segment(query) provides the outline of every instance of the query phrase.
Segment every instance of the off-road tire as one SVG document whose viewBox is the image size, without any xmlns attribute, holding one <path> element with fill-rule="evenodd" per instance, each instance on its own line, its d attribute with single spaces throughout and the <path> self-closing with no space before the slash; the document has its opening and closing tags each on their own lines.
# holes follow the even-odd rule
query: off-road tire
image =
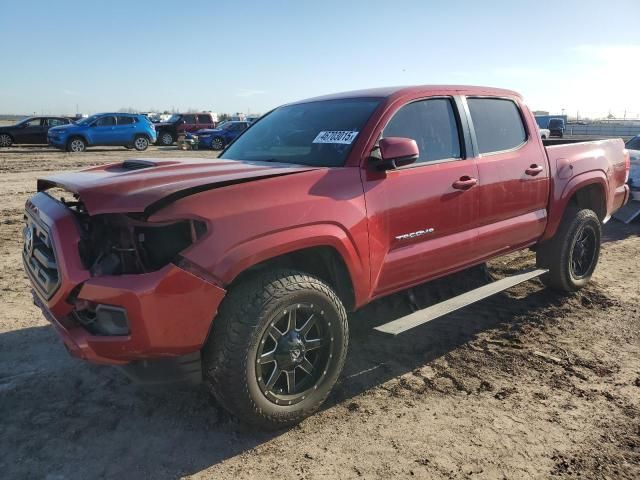
<svg viewBox="0 0 640 480">
<path fill-rule="evenodd" d="M 595 212 L 588 209 L 580 209 L 576 207 L 567 207 L 560 225 L 555 235 L 538 246 L 536 254 L 537 265 L 542 268 L 546 268 L 550 271 L 541 277 L 543 283 L 553 289 L 564 292 L 573 292 L 585 286 L 590 280 L 599 258 L 601 235 L 601 223 Z M 590 262 L 583 275 L 575 276 L 572 266 L 572 256 L 576 243 L 585 228 L 587 233 L 594 236 L 594 251 Z"/>
<path fill-rule="evenodd" d="M 348 329 L 346 312 L 336 293 L 323 281 L 313 276 L 295 270 L 277 270 L 256 274 L 231 287 L 213 323 L 212 331 L 202 352 L 204 380 L 213 395 L 223 407 L 241 420 L 266 430 L 278 429 L 297 423 L 317 411 L 325 400 L 340 375 L 345 361 L 348 344 Z M 260 351 L 261 340 L 279 313 L 298 302 L 312 302 L 322 308 L 329 325 L 329 333 L 331 337 L 330 352 L 324 373 L 303 398 L 293 405 L 273 403 L 261 389 L 257 376 L 256 358 Z"/>
</svg>

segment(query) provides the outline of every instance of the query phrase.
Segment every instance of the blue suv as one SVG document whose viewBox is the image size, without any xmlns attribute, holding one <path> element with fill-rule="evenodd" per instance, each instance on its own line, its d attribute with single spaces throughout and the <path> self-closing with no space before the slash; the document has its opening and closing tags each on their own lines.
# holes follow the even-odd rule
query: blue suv
<svg viewBox="0 0 640 480">
<path fill-rule="evenodd" d="M 227 121 L 218 125 L 218 127 L 214 129 L 201 129 L 194 133 L 198 138 L 200 148 L 201 147 L 205 147 L 217 150 L 221 150 L 225 147 L 251 125 L 251 122 L 245 121 Z"/>
<path fill-rule="evenodd" d="M 48 143 L 56 148 L 65 149 L 70 152 L 84 152 L 88 146 L 123 146 L 127 148 L 134 148 L 139 151 L 145 151 L 151 143 L 156 142 L 156 132 L 152 123 L 146 116 L 137 114 L 111 113 L 104 113 L 90 116 L 69 125 L 50 128 L 47 135 Z"/>
</svg>

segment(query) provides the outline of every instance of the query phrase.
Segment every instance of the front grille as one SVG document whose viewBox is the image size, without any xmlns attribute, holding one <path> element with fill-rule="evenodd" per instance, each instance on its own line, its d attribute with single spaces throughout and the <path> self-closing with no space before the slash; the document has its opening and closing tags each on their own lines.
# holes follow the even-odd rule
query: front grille
<svg viewBox="0 0 640 480">
<path fill-rule="evenodd" d="M 60 284 L 60 278 L 57 266 L 54 247 L 48 228 L 27 210 L 25 214 L 25 225 L 23 229 L 23 235 L 24 241 L 22 254 L 25 267 L 35 289 L 47 300 L 53 296 Z"/>
</svg>

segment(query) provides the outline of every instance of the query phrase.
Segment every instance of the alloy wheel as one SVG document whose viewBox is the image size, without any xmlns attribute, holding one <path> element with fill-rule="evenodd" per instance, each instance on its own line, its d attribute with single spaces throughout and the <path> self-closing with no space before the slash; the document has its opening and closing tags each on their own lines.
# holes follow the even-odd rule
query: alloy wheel
<svg viewBox="0 0 640 480">
<path fill-rule="evenodd" d="M 0 147 L 7 147 L 11 146 L 12 142 L 12 141 L 11 137 L 7 134 L 3 134 L 1 135 L 0 136 Z"/>
<path fill-rule="evenodd" d="M 70 146 L 70 150 L 75 153 L 82 152 L 86 149 L 85 145 L 83 141 L 79 139 L 75 139 L 71 141 Z"/>
<path fill-rule="evenodd" d="M 135 140 L 134 144 L 136 149 L 141 151 L 146 150 L 148 146 L 148 142 L 147 138 L 143 137 L 139 137 Z"/>
<path fill-rule="evenodd" d="M 223 149 L 224 145 L 222 138 L 218 137 L 217 137 L 212 140 L 212 148 L 216 150 L 220 150 Z"/>
<path fill-rule="evenodd" d="M 309 393 L 318 387 L 326 374 L 332 358 L 332 346 L 334 339 L 331 332 L 331 322 L 327 318 L 324 311 L 317 305 L 300 303 L 291 305 L 281 311 L 272 320 L 263 334 L 256 353 L 255 366 L 259 388 L 268 400 L 278 405 L 291 405 L 304 400 Z"/>
<path fill-rule="evenodd" d="M 173 136 L 169 133 L 163 133 L 161 137 L 161 141 L 163 145 L 168 146 L 172 144 L 173 142 Z"/>
<path fill-rule="evenodd" d="M 585 225 L 577 232 L 571 252 L 571 273 L 574 278 L 579 279 L 583 278 L 589 274 L 595 261 L 597 248 L 597 240 L 596 233 L 590 225 Z"/>
</svg>

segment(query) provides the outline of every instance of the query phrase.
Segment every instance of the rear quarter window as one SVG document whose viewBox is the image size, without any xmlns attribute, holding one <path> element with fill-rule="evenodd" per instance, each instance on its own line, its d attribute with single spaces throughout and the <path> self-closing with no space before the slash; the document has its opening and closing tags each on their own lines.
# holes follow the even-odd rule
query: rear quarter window
<svg viewBox="0 0 640 480">
<path fill-rule="evenodd" d="M 488 98 L 468 98 L 467 100 L 477 140 L 479 152 L 483 154 L 513 149 L 523 144 L 527 137 L 520 112 L 515 102 L 506 99 Z"/>
<path fill-rule="evenodd" d="M 209 115 L 198 115 L 198 123 L 205 124 L 212 123 Z"/>
</svg>

